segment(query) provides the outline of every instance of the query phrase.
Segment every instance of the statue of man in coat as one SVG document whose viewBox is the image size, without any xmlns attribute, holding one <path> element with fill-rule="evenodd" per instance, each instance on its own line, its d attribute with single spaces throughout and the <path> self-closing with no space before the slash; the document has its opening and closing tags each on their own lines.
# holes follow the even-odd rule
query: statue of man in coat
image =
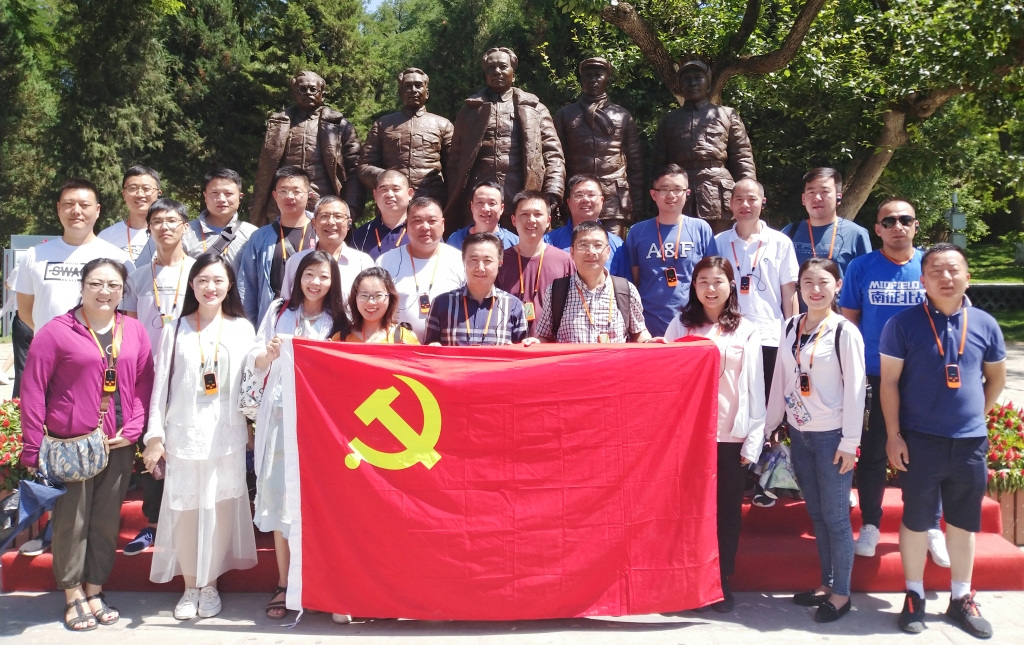
<svg viewBox="0 0 1024 645">
<path fill-rule="evenodd" d="M 446 230 L 453 231 L 472 222 L 469 204 L 473 188 L 483 181 L 493 181 L 502 187 L 504 200 L 503 223 L 507 224 L 515 194 L 526 189 L 544 192 L 553 206 L 561 199 L 565 181 L 563 152 L 550 113 L 537 96 L 513 87 L 518 58 L 511 49 L 502 47 L 489 49 L 482 58 L 487 87 L 466 99 L 456 118 L 447 176 L 448 202 L 445 211 Z"/>
<path fill-rule="evenodd" d="M 635 121 L 626 109 L 609 101 L 606 89 L 612 72 L 611 64 L 605 58 L 595 57 L 584 60 L 579 66 L 582 94 L 577 102 L 562 108 L 554 115 L 554 123 L 565 154 L 567 178 L 585 173 L 599 178 L 604 196 L 604 204 L 600 218 L 608 230 L 625 239 L 625 227 L 631 224 L 633 213 L 639 213 L 642 208 L 644 172 L 641 146 Z"/>
<path fill-rule="evenodd" d="M 334 195 L 342 197 L 349 207 L 353 219 L 358 219 L 363 210 L 364 194 L 358 176 L 357 167 L 361 146 L 354 127 L 340 112 L 324 105 L 325 80 L 312 71 L 302 71 L 290 80 L 291 92 L 295 105 L 270 117 L 267 122 L 267 131 L 258 164 L 250 210 L 250 218 L 253 224 L 261 226 L 277 218 L 279 213 L 271 194 L 274 174 L 280 166 L 294 165 L 303 168 L 312 179 L 307 210 L 311 210 L 320 197 Z"/>
<path fill-rule="evenodd" d="M 708 98 L 711 73 L 709 67 L 701 60 L 689 60 L 679 68 L 678 73 L 684 99 L 684 105 L 665 116 L 659 124 L 654 140 L 654 164 L 657 168 L 674 162 L 687 171 L 691 195 L 685 208 L 686 214 L 709 220 L 716 233 L 729 227 L 732 216 L 729 204 L 734 183 L 743 178 L 757 179 L 751 145 L 743 122 L 734 109 L 711 103 Z"/>
</svg>

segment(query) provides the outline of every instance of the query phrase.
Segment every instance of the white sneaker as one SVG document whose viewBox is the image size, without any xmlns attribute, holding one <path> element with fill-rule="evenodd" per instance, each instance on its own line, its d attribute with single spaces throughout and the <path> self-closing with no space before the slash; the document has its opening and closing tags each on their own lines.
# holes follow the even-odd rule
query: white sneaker
<svg viewBox="0 0 1024 645">
<path fill-rule="evenodd" d="M 849 499 L 850 507 L 853 508 L 857 506 L 858 502 L 857 494 L 854 490 L 850 490 Z"/>
<path fill-rule="evenodd" d="M 340 624 L 346 624 L 351 623 L 352 619 L 352 615 L 333 613 L 332 618 L 333 622 Z"/>
<path fill-rule="evenodd" d="M 176 619 L 181 620 L 188 620 L 196 617 L 197 615 L 200 592 L 199 588 L 187 588 L 184 594 L 175 607 L 173 614 Z"/>
<path fill-rule="evenodd" d="M 932 529 L 927 531 L 928 546 L 929 552 L 934 562 L 939 566 L 945 568 L 950 568 L 950 562 L 945 537 L 941 530 L 937 529 Z"/>
<path fill-rule="evenodd" d="M 855 543 L 855 552 L 856 556 L 871 557 L 875 555 L 877 545 L 880 538 L 880 532 L 878 528 L 870 524 L 863 524 L 858 537 Z"/>
<path fill-rule="evenodd" d="M 205 586 L 200 591 L 198 606 L 198 616 L 202 618 L 208 618 L 218 615 L 222 609 L 222 603 L 217 589 L 211 586 Z"/>
</svg>

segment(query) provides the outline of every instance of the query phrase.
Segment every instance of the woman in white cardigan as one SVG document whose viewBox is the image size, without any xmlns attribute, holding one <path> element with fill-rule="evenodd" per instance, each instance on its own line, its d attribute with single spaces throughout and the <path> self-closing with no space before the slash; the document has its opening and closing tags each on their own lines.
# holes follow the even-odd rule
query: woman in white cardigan
<svg viewBox="0 0 1024 645">
<path fill-rule="evenodd" d="M 718 413 L 717 503 L 718 507 L 718 538 L 723 599 L 711 607 L 721 613 L 732 611 L 735 602 L 727 580 L 734 572 L 742 519 L 742 503 L 748 466 L 759 459 L 764 441 L 766 409 L 764 397 L 764 379 L 760 336 L 756 325 L 743 318 L 739 307 L 732 268 L 729 262 L 719 256 L 706 256 L 694 268 L 688 303 L 670 324 L 664 337 L 669 342 L 684 336 L 701 336 L 714 340 L 720 351 L 720 367 Z"/>
<path fill-rule="evenodd" d="M 330 253 L 316 251 L 303 257 L 298 265 L 288 301 L 279 298 L 269 308 L 262 321 L 252 349 L 246 358 L 244 382 L 248 384 L 265 384 L 262 401 L 255 416 L 256 430 L 254 446 L 257 489 L 255 504 L 255 524 L 263 532 L 273 532 L 279 572 L 278 585 L 266 610 L 268 618 L 281 619 L 286 615 L 285 597 L 290 557 L 288 540 L 291 520 L 286 504 L 284 465 L 283 402 L 281 392 L 282 373 L 292 366 L 279 359 L 283 335 L 326 341 L 335 331 L 344 336 L 349 332 L 339 267 Z"/>
<path fill-rule="evenodd" d="M 247 439 L 246 421 L 239 408 L 240 380 L 245 357 L 252 347 L 255 333 L 245 317 L 232 268 L 220 255 L 204 254 L 197 259 L 191 270 L 180 319 L 163 330 L 157 359 L 156 376 L 143 458 L 148 471 L 159 470 L 161 457 L 165 459 L 165 484 L 150 576 L 152 582 L 163 583 L 183 574 L 186 590 L 173 613 L 180 620 L 218 615 L 222 606 L 216 587 L 218 577 L 228 570 L 252 568 L 258 563 L 246 481 L 245 454 Z"/>
</svg>

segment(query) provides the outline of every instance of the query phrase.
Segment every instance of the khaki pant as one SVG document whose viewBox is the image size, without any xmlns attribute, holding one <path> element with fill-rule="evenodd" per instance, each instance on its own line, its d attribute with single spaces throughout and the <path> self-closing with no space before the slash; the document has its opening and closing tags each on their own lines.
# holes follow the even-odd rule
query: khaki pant
<svg viewBox="0 0 1024 645">
<path fill-rule="evenodd" d="M 131 445 L 110 451 L 107 467 L 95 477 L 86 481 L 66 484 L 67 493 L 57 499 L 52 515 L 53 537 L 52 541 L 53 571 L 59 589 L 73 589 L 84 583 L 102 585 L 108 579 L 114 564 L 120 525 L 120 509 L 126 494 L 133 467 L 135 446 Z"/>
</svg>

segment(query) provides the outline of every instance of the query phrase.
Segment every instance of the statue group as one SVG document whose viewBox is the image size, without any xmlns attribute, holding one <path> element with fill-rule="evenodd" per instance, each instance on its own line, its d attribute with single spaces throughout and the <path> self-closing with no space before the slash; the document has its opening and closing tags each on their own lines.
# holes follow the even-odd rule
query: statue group
<svg viewBox="0 0 1024 645">
<path fill-rule="evenodd" d="M 345 199 L 355 219 L 362 214 L 367 190 L 372 191 L 381 172 L 394 168 L 407 176 L 416 196 L 431 196 L 444 206 L 446 230 L 452 231 L 471 223 L 469 204 L 473 186 L 489 180 L 502 187 L 507 218 L 514 194 L 527 188 L 545 193 L 553 206 L 561 202 L 567 177 L 587 173 L 600 179 L 605 200 L 601 218 L 609 230 L 622 236 L 643 207 L 644 162 L 637 126 L 628 110 L 609 101 L 607 88 L 614 69 L 603 57 L 587 58 L 577 67 L 583 94 L 552 116 L 537 96 L 513 86 L 519 59 L 511 49 L 501 47 L 488 50 L 481 58 L 486 87 L 465 100 L 454 123 L 427 111 L 429 76 L 419 68 L 408 68 L 397 75 L 402 110 L 376 120 L 362 145 L 351 123 L 339 112 L 324 104 L 325 79 L 304 70 L 290 81 L 294 106 L 270 116 L 256 177 L 250 217 L 257 226 L 277 218 L 276 206 L 270 195 L 272 178 L 280 165 L 299 165 L 312 177 L 309 209 L 321 196 L 336 195 Z M 654 140 L 654 166 L 675 163 L 687 171 L 690 189 L 685 213 L 710 220 L 723 229 L 731 218 L 729 202 L 735 180 L 756 177 L 751 145 L 743 123 L 735 110 L 708 101 L 711 71 L 703 61 L 689 60 L 677 70 L 685 104 L 661 119 Z"/>
</svg>

